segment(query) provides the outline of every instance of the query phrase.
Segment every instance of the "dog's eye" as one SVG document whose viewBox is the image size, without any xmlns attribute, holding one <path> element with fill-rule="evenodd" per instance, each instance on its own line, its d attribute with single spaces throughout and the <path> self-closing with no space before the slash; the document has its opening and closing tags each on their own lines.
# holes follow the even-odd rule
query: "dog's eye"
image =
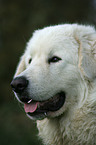
<svg viewBox="0 0 96 145">
<path fill-rule="evenodd" d="M 28 62 L 30 64 L 32 60 L 32 58 L 30 58 Z"/>
<path fill-rule="evenodd" d="M 61 60 L 62 60 L 62 59 L 56 56 L 51 57 L 53 58 L 49 58 L 48 63 L 50 64 L 51 63 L 55 63 Z"/>
</svg>

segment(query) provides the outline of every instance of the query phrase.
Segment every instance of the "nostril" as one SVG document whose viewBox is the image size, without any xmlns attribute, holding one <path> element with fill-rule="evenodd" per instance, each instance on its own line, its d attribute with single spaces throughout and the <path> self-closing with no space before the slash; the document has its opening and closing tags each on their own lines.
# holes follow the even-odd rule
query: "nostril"
<svg viewBox="0 0 96 145">
<path fill-rule="evenodd" d="M 15 91 L 16 93 L 20 93 L 27 87 L 28 83 L 28 80 L 24 77 L 18 77 L 12 80 L 14 81 L 11 82 L 11 86 L 14 92 Z"/>
<path fill-rule="evenodd" d="M 11 81 L 11 84 L 10 84 L 12 88 L 12 90 L 14 90 L 14 86 Z"/>
</svg>

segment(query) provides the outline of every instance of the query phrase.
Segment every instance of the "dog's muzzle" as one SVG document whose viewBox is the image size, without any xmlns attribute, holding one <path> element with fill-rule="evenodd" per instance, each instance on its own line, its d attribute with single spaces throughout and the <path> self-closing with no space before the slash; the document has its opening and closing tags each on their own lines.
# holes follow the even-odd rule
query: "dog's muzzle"
<svg viewBox="0 0 96 145">
<path fill-rule="evenodd" d="M 65 92 L 60 91 L 60 92 L 57 93 L 52 96 L 47 100 L 43 101 L 33 100 L 30 96 L 29 98 L 28 89 L 27 91 L 29 82 L 24 76 L 22 77 L 17 77 L 12 80 L 11 85 L 11 86 L 13 90 L 17 95 L 19 99 L 19 101 L 21 101 L 24 105 L 25 112 L 30 116 L 35 118 L 42 119 L 49 113 L 47 112 L 52 112 L 57 111 L 63 106 L 65 102 L 66 96 Z"/>
</svg>

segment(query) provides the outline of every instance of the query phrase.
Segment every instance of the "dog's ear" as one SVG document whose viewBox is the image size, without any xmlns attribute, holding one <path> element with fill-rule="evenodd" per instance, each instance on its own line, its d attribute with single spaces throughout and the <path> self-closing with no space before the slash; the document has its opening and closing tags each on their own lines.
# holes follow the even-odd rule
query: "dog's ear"
<svg viewBox="0 0 96 145">
<path fill-rule="evenodd" d="M 26 69 L 25 62 L 25 56 L 23 55 L 20 59 L 19 63 L 17 67 L 16 72 L 14 76 L 15 77 L 25 70 Z"/>
<path fill-rule="evenodd" d="M 81 41 L 80 39 L 77 40 L 79 44 L 78 54 L 79 58 L 79 63 L 78 65 L 80 68 L 85 77 L 86 77 L 90 80 L 94 80 L 92 79 L 96 78 L 96 32 L 94 33 L 92 35 L 92 33 L 87 36 L 84 36 Z"/>
<path fill-rule="evenodd" d="M 83 56 L 82 61 L 82 67 L 84 71 L 85 75 L 86 76 L 90 79 L 92 79 L 96 78 L 96 45 L 94 51 L 92 48 L 94 47 L 91 47 L 91 51 L 83 52 L 81 53 L 83 53 L 82 56 Z"/>
</svg>

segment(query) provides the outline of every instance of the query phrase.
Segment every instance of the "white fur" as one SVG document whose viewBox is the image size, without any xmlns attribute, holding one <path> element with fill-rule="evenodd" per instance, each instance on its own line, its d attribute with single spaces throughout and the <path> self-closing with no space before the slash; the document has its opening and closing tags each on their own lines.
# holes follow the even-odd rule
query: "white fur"
<svg viewBox="0 0 96 145">
<path fill-rule="evenodd" d="M 39 135 L 43 140 L 46 145 L 96 145 L 96 32 L 94 28 L 95 27 L 73 24 L 67 24 L 63 25 L 51 26 L 41 30 L 37 30 L 33 35 L 29 42 L 28 42 L 26 50 L 19 63 L 15 76 L 26 76 L 30 83 L 28 89 L 30 96 L 34 99 L 38 101 L 46 100 L 53 96 L 57 93 L 62 90 L 66 93 L 66 99 L 65 103 L 61 109 L 57 111 L 47 113 L 48 117 L 42 120 L 37 120 L 37 126 L 39 131 Z M 53 56 L 59 56 L 62 60 L 56 63 L 48 64 L 48 58 Z M 31 64 L 27 64 L 30 58 L 32 58 Z"/>
</svg>

